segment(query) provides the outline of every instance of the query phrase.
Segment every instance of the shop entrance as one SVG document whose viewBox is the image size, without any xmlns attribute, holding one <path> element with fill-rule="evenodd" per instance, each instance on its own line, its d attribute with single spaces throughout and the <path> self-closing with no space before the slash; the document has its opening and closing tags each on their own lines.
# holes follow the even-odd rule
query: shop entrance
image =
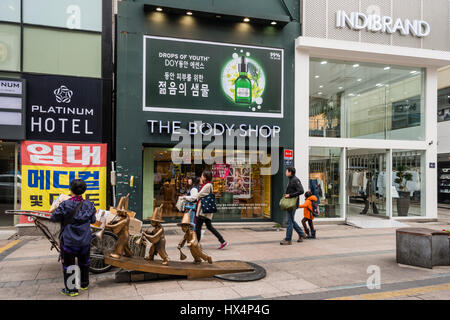
<svg viewBox="0 0 450 320">
<path fill-rule="evenodd" d="M 350 148 L 347 151 L 346 164 L 347 162 L 346 177 L 346 214 L 347 220 L 370 220 L 374 218 L 389 218 L 386 199 L 388 187 L 387 170 L 387 159 L 389 159 L 389 150 L 354 149 Z"/>
<path fill-rule="evenodd" d="M 18 143 L 2 142 L 0 144 L 0 226 L 14 226 L 14 215 L 5 215 L 3 211 L 12 210 L 20 208 L 21 184 L 21 176 L 18 170 Z"/>
<path fill-rule="evenodd" d="M 257 221 L 271 218 L 271 175 L 262 174 L 263 168 L 268 169 L 272 165 L 269 154 L 263 164 L 260 160 L 259 151 L 241 150 L 234 150 L 234 155 L 232 160 L 227 159 L 227 163 L 222 163 L 218 160 L 226 158 L 223 150 L 217 150 L 212 153 L 213 158 L 217 159 L 217 163 L 207 164 L 204 160 L 197 164 L 195 159 L 202 155 L 203 150 L 192 149 L 182 156 L 184 162 L 176 165 L 172 160 L 172 152 L 180 153 L 181 149 L 167 148 L 159 148 L 145 147 L 143 157 L 144 180 L 143 197 L 143 219 L 151 218 L 154 208 L 163 204 L 163 219 L 168 222 L 178 222 L 183 215 L 176 207 L 178 197 L 186 194 L 188 187 L 187 182 L 190 177 L 200 177 L 204 170 L 212 171 L 213 180 L 213 191 L 216 197 L 217 211 L 214 215 L 214 221 L 246 221 L 253 220 Z"/>
</svg>

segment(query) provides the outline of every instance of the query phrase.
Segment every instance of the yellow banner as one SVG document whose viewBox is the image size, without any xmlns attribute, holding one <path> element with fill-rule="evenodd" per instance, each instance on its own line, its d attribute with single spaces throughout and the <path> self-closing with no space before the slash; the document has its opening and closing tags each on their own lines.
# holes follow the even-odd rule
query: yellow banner
<svg viewBox="0 0 450 320">
<path fill-rule="evenodd" d="M 22 165 L 21 203 L 21 210 L 29 210 L 48 211 L 56 198 L 61 194 L 70 195 L 69 184 L 74 179 L 81 179 L 85 181 L 88 186 L 83 198 L 90 201 L 95 205 L 96 209 L 106 209 L 106 188 L 107 174 L 106 167 L 64 167 L 42 166 Z"/>
</svg>

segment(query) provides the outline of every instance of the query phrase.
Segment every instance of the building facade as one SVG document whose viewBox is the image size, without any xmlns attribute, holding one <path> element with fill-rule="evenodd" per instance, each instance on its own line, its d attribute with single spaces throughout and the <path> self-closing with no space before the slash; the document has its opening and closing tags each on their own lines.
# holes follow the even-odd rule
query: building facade
<svg viewBox="0 0 450 320">
<path fill-rule="evenodd" d="M 302 182 L 308 181 L 311 188 L 319 195 L 321 211 L 320 219 L 351 222 L 378 217 L 398 220 L 407 219 L 433 219 L 437 218 L 437 110 L 438 69 L 450 64 L 450 57 L 448 1 L 397 0 L 377 1 L 354 0 L 350 1 L 317 1 L 303 0 L 302 5 L 302 36 L 296 40 L 296 71 L 295 138 L 296 166 L 301 173 Z M 308 147 L 304 153 L 305 140 Z"/>
<path fill-rule="evenodd" d="M 111 114 L 112 96 L 112 2 L 104 0 L 37 0 L 5 0 L 0 2 L 0 187 L 0 210 L 17 209 L 48 210 L 55 195 L 50 191 L 67 192 L 67 184 L 78 175 L 71 167 L 57 171 L 51 168 L 45 170 L 36 166 L 25 169 L 21 160 L 23 153 L 20 149 L 26 145 L 25 141 L 35 141 L 36 152 L 42 156 L 45 150 L 49 150 L 48 159 L 57 159 L 61 146 L 54 147 L 53 143 L 93 143 L 110 142 L 112 118 Z M 0 215 L 0 225 L 8 225 L 19 224 L 20 220 L 13 221 L 13 216 Z M 107 188 L 104 180 L 102 189 Z"/>
<path fill-rule="evenodd" d="M 130 205 L 140 219 L 148 219 L 156 206 L 163 205 L 165 222 L 178 221 L 182 214 L 175 206 L 178 196 L 184 194 L 188 176 L 201 176 L 202 170 L 211 170 L 218 206 L 215 221 L 284 221 L 278 205 L 287 181 L 284 173 L 286 165 L 291 165 L 294 140 L 293 120 L 294 116 L 294 39 L 300 35 L 299 1 L 266 1 L 263 7 L 259 1 L 143 1 L 122 1 L 118 2 L 117 27 L 117 109 L 116 123 L 117 197 L 130 193 Z M 184 129 L 191 140 L 182 157 L 182 161 L 175 163 L 174 157 L 179 155 L 180 132 Z M 239 146 L 229 140 L 232 131 L 244 140 Z M 224 160 L 226 145 L 230 148 L 231 160 Z M 213 163 L 206 161 L 206 152 L 215 159 Z M 274 174 L 263 174 L 269 168 Z M 212 142 L 217 147 L 210 153 Z"/>
</svg>

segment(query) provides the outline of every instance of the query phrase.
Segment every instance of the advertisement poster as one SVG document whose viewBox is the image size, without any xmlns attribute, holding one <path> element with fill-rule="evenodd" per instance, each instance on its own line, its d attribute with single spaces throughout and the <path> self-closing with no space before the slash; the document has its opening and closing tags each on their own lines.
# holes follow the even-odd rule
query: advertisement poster
<svg viewBox="0 0 450 320">
<path fill-rule="evenodd" d="M 144 36 L 143 111 L 150 111 L 229 115 L 279 118 L 283 118 L 283 61 L 284 53 L 283 49 L 251 46 L 171 38 Z"/>
<path fill-rule="evenodd" d="M 21 210 L 27 210 L 48 211 L 56 198 L 61 194 L 70 195 L 69 184 L 74 179 L 81 179 L 85 181 L 87 185 L 87 189 L 83 197 L 87 200 L 92 201 L 97 209 L 106 209 L 106 183 L 107 167 L 106 158 L 107 144 L 83 144 L 61 143 L 53 143 L 30 141 L 24 141 L 21 145 L 22 179 L 21 202 Z M 21 216 L 20 223 L 30 223 L 33 221 L 26 216 Z"/>
<path fill-rule="evenodd" d="M 102 140 L 102 99 L 101 80 L 95 79 L 60 76 L 51 76 L 25 75 L 27 82 L 27 95 L 26 99 L 27 109 L 27 139 L 46 140 L 98 142 Z"/>
</svg>

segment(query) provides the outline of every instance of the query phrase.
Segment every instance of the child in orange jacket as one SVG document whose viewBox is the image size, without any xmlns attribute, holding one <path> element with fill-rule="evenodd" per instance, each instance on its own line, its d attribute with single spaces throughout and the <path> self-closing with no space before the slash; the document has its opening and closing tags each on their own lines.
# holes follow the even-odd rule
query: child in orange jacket
<svg viewBox="0 0 450 320">
<path fill-rule="evenodd" d="M 313 201 L 318 201 L 317 197 L 313 195 L 310 191 L 308 191 L 304 194 L 305 198 L 305 202 L 303 204 L 299 205 L 299 208 L 303 208 L 304 210 L 304 217 L 302 220 L 302 224 L 303 226 L 308 239 L 315 239 L 316 237 L 316 231 L 314 228 L 313 221 L 314 217 L 313 210 L 314 210 L 313 205 Z M 311 230 L 311 234 L 307 226 L 306 221 L 309 225 Z"/>
</svg>

